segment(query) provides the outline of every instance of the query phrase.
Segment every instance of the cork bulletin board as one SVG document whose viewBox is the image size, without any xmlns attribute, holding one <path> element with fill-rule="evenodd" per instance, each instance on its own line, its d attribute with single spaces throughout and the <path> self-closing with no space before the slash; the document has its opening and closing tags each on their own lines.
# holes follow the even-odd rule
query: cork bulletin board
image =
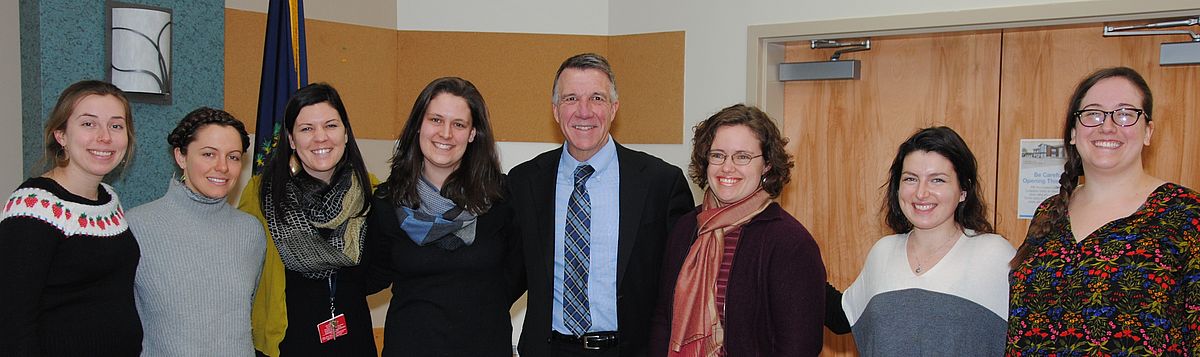
<svg viewBox="0 0 1200 357">
<path fill-rule="evenodd" d="M 577 53 L 594 52 L 606 56 L 616 72 L 621 105 L 613 130 L 614 137 L 624 144 L 677 144 L 683 142 L 683 98 L 684 32 L 672 32 L 609 36 L 427 31 L 403 31 L 307 19 L 309 81 L 327 82 L 337 87 L 343 98 L 358 138 L 392 140 L 400 131 L 420 90 L 434 78 L 457 75 L 474 83 L 485 97 L 498 141 L 537 142 L 561 142 L 562 137 L 552 115 L 550 100 L 554 74 L 562 60 Z M 263 34 L 266 18 L 264 13 L 226 8 L 226 76 L 225 81 L 226 109 L 252 128 L 255 120 L 262 58 Z"/>
</svg>

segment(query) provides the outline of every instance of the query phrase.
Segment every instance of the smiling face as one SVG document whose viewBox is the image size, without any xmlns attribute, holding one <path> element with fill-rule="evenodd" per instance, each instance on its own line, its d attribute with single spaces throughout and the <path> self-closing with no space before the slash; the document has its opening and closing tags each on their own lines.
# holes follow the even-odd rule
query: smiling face
<svg viewBox="0 0 1200 357">
<path fill-rule="evenodd" d="M 63 129 L 54 131 L 55 140 L 64 147 L 67 159 L 66 170 L 68 175 L 93 178 L 98 181 L 115 168 L 126 155 L 129 141 L 124 103 L 117 98 L 107 95 L 90 95 L 79 100 Z"/>
<path fill-rule="evenodd" d="M 562 71 L 558 81 L 557 105 L 552 108 L 554 116 L 568 142 L 568 151 L 576 160 L 586 161 L 603 147 L 607 142 L 611 125 L 619 107 L 619 103 L 611 98 L 611 84 L 606 73 L 596 69 L 581 69 L 569 68 Z"/>
<path fill-rule="evenodd" d="M 343 156 L 348 138 L 342 119 L 336 109 L 328 103 L 323 102 L 303 107 L 299 112 L 290 134 L 290 146 L 296 153 L 304 169 L 309 175 L 326 183 L 330 182 L 334 169 Z"/>
<path fill-rule="evenodd" d="M 914 230 L 922 230 L 941 231 L 947 229 L 957 229 L 957 224 L 954 219 L 955 212 L 959 203 L 965 200 L 966 192 L 962 190 L 953 164 L 945 157 L 936 152 L 914 151 L 904 158 L 897 195 L 900 203 L 901 210 L 907 219 L 912 223 Z"/>
<path fill-rule="evenodd" d="M 709 151 L 710 156 L 716 152 L 725 155 L 725 161 L 721 165 L 708 164 L 706 171 L 708 184 L 718 200 L 723 203 L 735 202 L 748 196 L 757 190 L 761 183 L 763 175 L 768 169 L 762 155 L 761 142 L 752 130 L 744 125 L 728 125 L 716 129 Z M 757 156 L 751 159 L 747 165 L 741 166 L 735 163 L 735 157 L 740 155 Z"/>
<path fill-rule="evenodd" d="M 187 145 L 186 155 L 178 148 L 174 148 L 174 157 L 177 164 L 183 171 L 186 186 L 193 191 L 210 198 L 224 198 L 235 187 L 242 168 L 242 139 L 238 131 L 232 127 L 214 124 L 210 124 L 198 129 L 195 133 L 194 140 Z"/>
<path fill-rule="evenodd" d="M 1143 115 L 1136 124 L 1125 128 L 1117 125 L 1107 116 L 1104 123 L 1095 127 L 1084 127 L 1076 121 L 1071 136 L 1071 143 L 1075 145 L 1083 162 L 1085 173 L 1122 172 L 1128 169 L 1140 170 L 1142 166 L 1142 147 L 1149 145 L 1153 129 L 1148 119 Z M 1134 84 L 1122 77 L 1110 77 L 1097 82 L 1084 96 L 1078 109 L 1095 109 L 1110 111 L 1122 108 L 1142 109 L 1143 96 Z"/>
<path fill-rule="evenodd" d="M 469 143 L 473 141 L 475 134 L 470 109 L 465 99 L 458 96 L 446 93 L 442 93 L 435 96 L 430 102 L 424 115 L 419 133 L 419 145 L 424 157 L 424 173 L 427 178 L 444 178 L 458 168 L 464 155 Z"/>
</svg>

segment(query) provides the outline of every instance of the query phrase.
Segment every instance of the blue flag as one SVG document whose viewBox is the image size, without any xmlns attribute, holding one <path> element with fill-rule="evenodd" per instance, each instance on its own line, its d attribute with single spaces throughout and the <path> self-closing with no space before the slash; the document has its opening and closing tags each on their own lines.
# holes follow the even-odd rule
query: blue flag
<svg viewBox="0 0 1200 357">
<path fill-rule="evenodd" d="M 257 120 L 255 134 L 255 150 L 253 170 L 254 174 L 258 174 L 276 144 L 283 122 L 284 108 L 291 95 L 308 83 L 307 71 L 305 30 L 302 0 L 270 0 L 267 16 L 267 24 L 259 96 Z"/>
</svg>

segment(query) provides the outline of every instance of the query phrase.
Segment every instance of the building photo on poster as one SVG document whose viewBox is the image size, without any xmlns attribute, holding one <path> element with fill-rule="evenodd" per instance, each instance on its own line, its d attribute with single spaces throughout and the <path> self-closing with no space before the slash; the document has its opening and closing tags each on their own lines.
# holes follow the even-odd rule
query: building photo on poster
<svg viewBox="0 0 1200 357">
<path fill-rule="evenodd" d="M 1032 219 L 1036 209 L 1041 202 L 1059 192 L 1059 179 L 1063 171 L 1063 166 L 1066 160 L 1064 146 L 1061 139 L 1022 139 L 1020 145 L 1020 160 L 1018 202 L 1018 219 Z"/>
</svg>

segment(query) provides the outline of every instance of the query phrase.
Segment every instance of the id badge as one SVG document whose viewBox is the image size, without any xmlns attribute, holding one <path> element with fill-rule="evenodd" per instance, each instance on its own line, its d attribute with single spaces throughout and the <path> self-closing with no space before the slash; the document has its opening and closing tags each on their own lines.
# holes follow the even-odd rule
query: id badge
<svg viewBox="0 0 1200 357">
<path fill-rule="evenodd" d="M 348 329 L 345 320 L 344 314 L 338 314 L 335 316 L 317 325 L 317 329 L 319 334 L 320 342 L 325 343 L 347 334 L 348 334 Z"/>
</svg>

